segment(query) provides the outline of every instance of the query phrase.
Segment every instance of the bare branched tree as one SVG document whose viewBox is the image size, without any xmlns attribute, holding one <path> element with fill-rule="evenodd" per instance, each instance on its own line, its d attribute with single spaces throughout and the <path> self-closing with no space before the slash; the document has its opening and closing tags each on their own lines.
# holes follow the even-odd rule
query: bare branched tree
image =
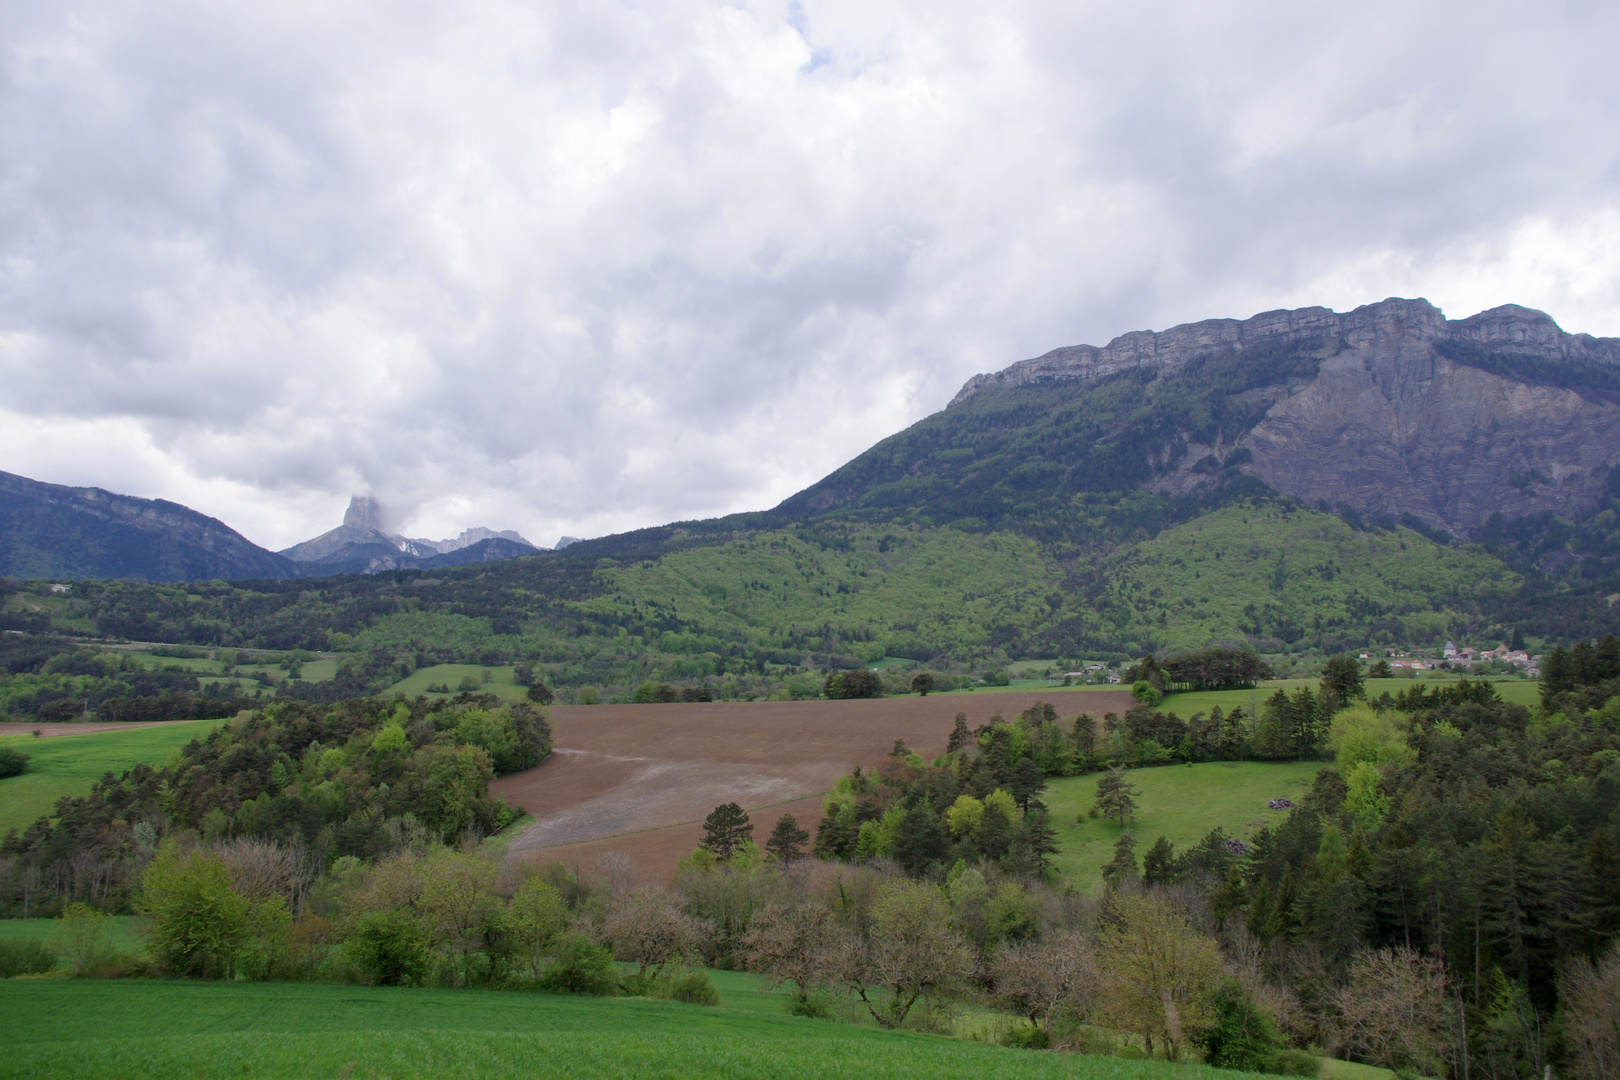
<svg viewBox="0 0 1620 1080">
<path fill-rule="evenodd" d="M 1335 994 L 1346 1044 L 1359 1059 L 1388 1068 L 1412 1068 L 1429 1075 L 1441 1075 L 1450 1050 L 1445 1011 L 1446 980 L 1443 962 L 1403 947 L 1363 952 L 1351 964 L 1347 985 Z"/>
</svg>

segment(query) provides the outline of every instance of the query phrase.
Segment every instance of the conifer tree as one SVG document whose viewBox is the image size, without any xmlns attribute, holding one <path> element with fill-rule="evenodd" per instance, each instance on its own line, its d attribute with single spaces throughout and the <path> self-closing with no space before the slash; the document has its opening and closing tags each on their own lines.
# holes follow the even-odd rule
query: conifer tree
<svg viewBox="0 0 1620 1080">
<path fill-rule="evenodd" d="M 706 818 L 704 824 L 705 834 L 699 846 L 714 853 L 721 860 L 727 860 L 738 845 L 752 838 L 753 827 L 748 816 L 736 802 L 730 802 L 716 807 Z"/>
<path fill-rule="evenodd" d="M 1167 885 L 1174 879 L 1175 870 L 1173 844 L 1162 834 L 1142 859 L 1142 872 L 1144 883 L 1148 885 Z"/>
<path fill-rule="evenodd" d="M 1106 817 L 1118 816 L 1122 828 L 1127 818 L 1133 815 L 1136 807 L 1135 796 L 1141 794 L 1128 780 L 1122 767 L 1113 765 L 1098 781 L 1095 809 Z"/>
<path fill-rule="evenodd" d="M 1031 800 L 1046 788 L 1047 784 L 1044 773 L 1034 761 L 1028 758 L 1022 758 L 1013 769 L 1009 782 L 1008 789 L 1021 810 L 1028 811 Z"/>
<path fill-rule="evenodd" d="M 796 818 L 791 814 L 784 814 L 778 820 L 765 846 L 770 856 L 785 865 L 804 857 L 803 846 L 809 841 L 809 833 L 798 825 Z"/>
<path fill-rule="evenodd" d="M 947 745 L 947 752 L 954 752 L 976 744 L 967 722 L 967 716 L 965 712 L 959 712 L 955 719 L 955 725 L 949 737 Z"/>
<path fill-rule="evenodd" d="M 1136 881 L 1140 873 L 1134 853 L 1136 842 L 1130 830 L 1125 830 L 1115 842 L 1113 859 L 1103 868 L 1102 873 L 1105 885 L 1110 889 L 1116 889 Z"/>
<path fill-rule="evenodd" d="M 1044 878 L 1052 869 L 1051 856 L 1059 851 L 1055 830 L 1051 827 L 1049 810 L 1039 799 L 1032 799 L 1028 805 L 1023 825 L 1024 845 L 1033 863 L 1031 869 Z"/>
</svg>

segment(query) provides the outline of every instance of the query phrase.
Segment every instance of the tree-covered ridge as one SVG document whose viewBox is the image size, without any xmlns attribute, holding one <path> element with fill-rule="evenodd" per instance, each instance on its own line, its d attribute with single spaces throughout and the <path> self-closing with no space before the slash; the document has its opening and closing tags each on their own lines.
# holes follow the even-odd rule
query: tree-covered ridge
<svg viewBox="0 0 1620 1080">
<path fill-rule="evenodd" d="M 512 820 L 512 810 L 487 795 L 493 777 L 536 766 L 551 752 L 551 732 L 544 714 L 523 705 L 501 707 L 488 695 L 462 694 L 452 701 L 354 699 L 332 706 L 282 700 L 223 724 L 204 739 L 191 741 L 171 764 L 157 770 L 142 764 L 118 778 L 108 773 L 87 797 L 59 799 L 55 818 L 42 818 L 19 835 L 14 829 L 0 847 L 13 872 L 25 866 L 35 871 L 33 889 L 91 899 L 118 910 L 127 903 L 133 877 L 165 835 L 186 829 L 211 841 L 252 838 L 305 846 L 326 861 L 346 855 L 368 858 L 413 839 L 455 843 L 467 836 L 493 834 Z M 9 893 L 4 903 L 22 908 L 39 900 Z"/>
<path fill-rule="evenodd" d="M 1490 554 L 1466 545 L 1440 545 L 1409 529 L 1356 528 L 1339 516 L 1272 501 L 1232 504 L 1166 530 L 1073 574 L 1068 590 L 1083 597 L 1044 638 L 1065 653 L 1111 648 L 1132 652 L 1200 648 L 1212 642 L 1249 643 L 1268 653 L 1307 645 L 1331 653 L 1350 646 L 1428 642 L 1485 633 L 1500 619 L 1501 604 L 1520 589 L 1523 579 Z"/>
<path fill-rule="evenodd" d="M 550 556 L 441 572 L 412 571 L 311 581 L 171 586 L 112 583 L 76 583 L 72 602 L 37 589 L 12 593 L 8 611 L 62 631 L 240 647 L 332 649 L 348 653 L 326 699 L 374 692 L 419 668 L 439 663 L 531 663 L 554 686 L 635 686 L 648 679 L 676 681 L 852 667 L 888 655 L 980 668 L 1025 655 L 1129 655 L 1222 642 L 1331 650 L 1372 643 L 1424 643 L 1486 632 L 1512 636 L 1499 607 L 1520 581 L 1497 560 L 1465 544 L 1440 545 L 1410 530 L 1357 529 L 1339 517 L 1273 499 L 1231 505 L 1105 555 L 1053 550 L 1024 535 L 845 520 L 757 532 L 675 551 L 653 560 L 583 562 Z M 283 692 L 321 694 L 313 683 Z"/>
</svg>

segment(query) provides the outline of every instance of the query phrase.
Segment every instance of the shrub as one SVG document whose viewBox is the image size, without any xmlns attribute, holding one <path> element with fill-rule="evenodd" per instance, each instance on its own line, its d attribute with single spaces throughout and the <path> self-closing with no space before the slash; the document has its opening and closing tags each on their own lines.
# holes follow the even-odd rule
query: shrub
<svg viewBox="0 0 1620 1080">
<path fill-rule="evenodd" d="M 1212 996 L 1210 1006 L 1212 1015 L 1210 1024 L 1198 1034 L 1197 1040 L 1204 1047 L 1207 1063 L 1225 1068 L 1252 1071 L 1268 1071 L 1284 1044 L 1271 1017 L 1259 1008 L 1234 978 L 1224 979 Z"/>
<path fill-rule="evenodd" d="M 1050 1039 L 1046 1030 L 1040 1026 L 1027 1020 L 1019 1020 L 1008 1027 L 1001 1037 L 1001 1045 L 1012 1048 L 1029 1049 L 1049 1049 Z"/>
<path fill-rule="evenodd" d="M 1298 1049 L 1283 1049 L 1274 1053 L 1263 1070 L 1277 1075 L 1314 1077 L 1319 1074 L 1322 1064 L 1320 1059 L 1306 1051 Z"/>
<path fill-rule="evenodd" d="M 20 775 L 26 771 L 30 759 L 28 755 L 11 748 L 0 748 L 0 779 Z"/>
<path fill-rule="evenodd" d="M 45 943 L 35 940 L 0 940 L 0 978 L 9 978 L 17 975 L 46 973 L 54 969 L 57 962 L 57 956 Z"/>
<path fill-rule="evenodd" d="M 540 988 L 551 992 L 602 995 L 613 994 L 617 985 L 612 973 L 612 956 L 608 950 L 596 944 L 583 934 L 572 933 L 564 937 L 550 965 L 539 981 Z"/>
<path fill-rule="evenodd" d="M 648 996 L 682 1003 L 715 1006 L 719 1004 L 719 993 L 706 970 L 697 969 L 673 968 L 661 974 L 651 985 Z"/>
<path fill-rule="evenodd" d="M 430 931 L 410 912 L 402 908 L 374 911 L 364 916 L 345 940 L 345 949 L 351 961 L 367 981 L 379 985 L 421 984 L 431 970 L 433 957 Z"/>
<path fill-rule="evenodd" d="M 824 996 L 812 993 L 803 995 L 793 994 L 788 997 L 786 1011 L 791 1015 L 820 1019 L 829 1019 L 832 1015 L 832 1007 Z"/>
</svg>

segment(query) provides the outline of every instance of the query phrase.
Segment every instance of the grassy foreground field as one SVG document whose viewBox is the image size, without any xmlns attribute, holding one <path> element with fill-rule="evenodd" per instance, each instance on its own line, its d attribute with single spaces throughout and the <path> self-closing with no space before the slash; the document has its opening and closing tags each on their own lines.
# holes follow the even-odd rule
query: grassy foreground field
<svg viewBox="0 0 1620 1080">
<path fill-rule="evenodd" d="M 1139 860 L 1160 834 L 1169 838 L 1180 853 L 1218 826 L 1233 836 L 1246 837 L 1262 824 L 1279 822 L 1287 812 L 1267 810 L 1267 800 L 1284 796 L 1299 801 L 1322 766 L 1320 762 L 1228 763 L 1177 765 L 1131 770 L 1128 778 L 1141 791 L 1132 828 L 1138 843 L 1135 854 Z M 1061 876 L 1083 893 L 1101 890 L 1101 868 L 1112 859 L 1114 844 L 1122 830 L 1113 819 L 1083 817 L 1094 801 L 1098 774 L 1052 780 L 1044 798 L 1052 812 L 1060 849 L 1054 861 Z"/>
<path fill-rule="evenodd" d="M 107 916 L 104 925 L 105 942 L 116 951 L 134 957 L 144 959 L 147 955 L 147 942 L 145 930 L 149 920 L 140 916 Z M 32 940 L 52 944 L 57 932 L 57 921 L 51 918 L 31 918 L 27 919 L 0 919 L 0 941 Z M 64 967 L 67 962 L 64 957 L 58 967 Z"/>
<path fill-rule="evenodd" d="M 158 767 L 193 738 L 201 738 L 223 721 L 199 720 L 118 731 L 39 738 L 26 735 L 0 736 L 0 743 L 30 754 L 29 770 L 23 775 L 0 780 L 0 836 L 11 828 L 24 829 L 43 815 L 51 814 L 59 797 L 88 794 L 94 782 L 110 771 L 117 775 L 141 762 Z"/>
<path fill-rule="evenodd" d="M 7 1053 L 0 1056 L 0 1077 L 125 1078 L 184 1076 L 409 1078 L 654 1078 L 751 1077 L 802 1080 L 859 1075 L 872 1078 L 1146 1080 L 1238 1080 L 1246 1074 L 1195 1066 L 1029 1052 L 783 1015 L 778 998 L 757 995 L 748 976 L 718 972 L 723 1004 L 716 1009 L 637 999 L 594 999 L 510 992 L 391 989 L 328 985 L 16 979 L 0 982 L 0 1021 L 7 1033 Z"/>
</svg>

